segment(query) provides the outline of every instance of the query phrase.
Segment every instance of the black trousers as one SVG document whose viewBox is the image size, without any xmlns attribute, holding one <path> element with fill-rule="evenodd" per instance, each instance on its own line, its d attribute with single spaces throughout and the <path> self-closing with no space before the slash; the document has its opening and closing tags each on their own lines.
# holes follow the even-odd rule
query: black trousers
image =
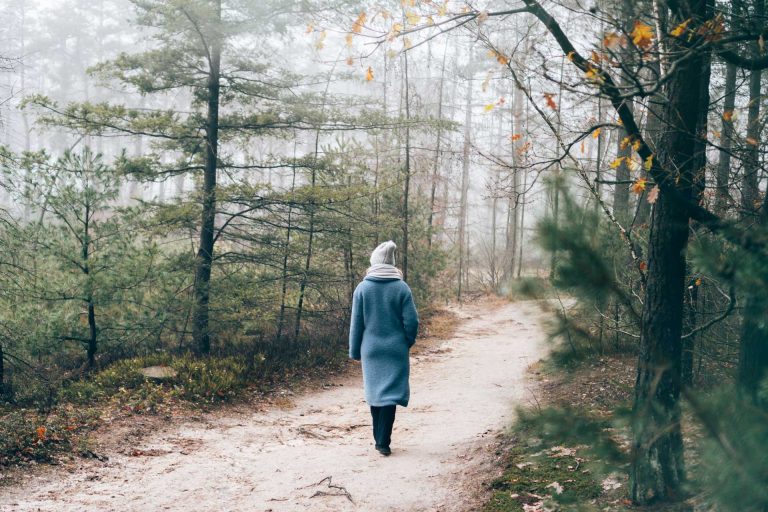
<svg viewBox="0 0 768 512">
<path fill-rule="evenodd" d="M 370 407 L 371 411 L 373 428 L 373 434 L 377 448 L 382 447 L 389 447 L 391 442 L 391 434 L 395 418 L 396 406 L 393 405 L 379 407 L 373 406 Z"/>
</svg>

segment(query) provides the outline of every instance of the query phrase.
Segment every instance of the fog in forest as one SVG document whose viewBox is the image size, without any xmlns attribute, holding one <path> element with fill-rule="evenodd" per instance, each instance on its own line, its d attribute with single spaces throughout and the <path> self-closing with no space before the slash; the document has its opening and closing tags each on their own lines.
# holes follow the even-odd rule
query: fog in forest
<svg viewBox="0 0 768 512">
<path fill-rule="evenodd" d="M 211 412 L 209 433 L 193 439 L 199 460 L 284 469 L 232 483 L 231 510 L 290 503 L 302 510 L 339 498 L 351 510 L 601 510 L 652 509 L 765 511 L 768 507 L 765 415 L 768 410 L 768 245 L 766 0 L 326 0 L 0 0 L 0 492 L 11 481 L 0 508 L 32 510 L 78 486 L 60 475 L 31 492 L 16 483 L 32 464 L 90 461 L 88 482 L 134 481 L 134 496 L 150 484 L 169 488 L 168 508 L 197 505 L 211 494 L 178 496 L 186 482 L 172 480 L 170 467 L 192 468 L 183 459 L 155 458 L 145 476 L 138 460 L 160 453 L 149 447 L 114 448 L 155 439 L 162 421 L 173 444 L 193 430 L 185 423 Z M 355 450 L 370 443 L 366 404 L 353 392 L 371 360 L 359 355 L 362 286 L 377 277 L 377 265 L 386 265 L 386 279 L 406 282 L 395 327 L 406 384 L 413 363 L 416 396 L 432 399 L 403 414 L 403 458 L 388 458 L 420 492 L 362 492 L 366 478 L 378 478 L 376 458 L 358 470 Z M 394 267 L 371 253 L 390 239 L 396 246 Z M 386 457 L 377 410 L 370 402 L 376 450 Z M 247 425 L 232 418 L 231 403 L 254 415 Z M 93 497 L 71 494 L 61 503 L 94 505 Z M 226 436 L 234 423 L 251 445 Z M 341 448 L 326 461 L 325 448 L 338 441 Z"/>
</svg>

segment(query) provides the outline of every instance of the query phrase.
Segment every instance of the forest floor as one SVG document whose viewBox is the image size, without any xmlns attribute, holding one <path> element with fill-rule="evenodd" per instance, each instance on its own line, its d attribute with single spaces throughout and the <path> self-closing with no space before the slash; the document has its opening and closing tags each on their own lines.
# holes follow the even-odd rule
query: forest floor
<svg viewBox="0 0 768 512">
<path fill-rule="evenodd" d="M 342 375 L 330 375 L 321 389 L 297 394 L 288 391 L 270 404 L 239 404 L 184 419 L 184 423 L 150 424 L 156 432 L 135 437 L 118 428 L 109 436 L 113 441 L 101 445 L 106 461 L 77 459 L 59 467 L 30 473 L 20 484 L 3 488 L 0 511 L 128 510 L 335 511 L 476 511 L 488 498 L 488 483 L 498 472 L 498 448 L 501 431 L 512 422 L 515 406 L 536 403 L 536 385 L 529 380 L 526 369 L 547 353 L 546 336 L 541 324 L 545 317 L 535 301 L 508 302 L 484 300 L 454 309 L 461 322 L 449 339 L 434 340 L 412 355 L 411 406 L 399 409 L 393 436 L 393 455 L 384 459 L 373 448 L 368 407 L 363 398 L 361 376 L 357 365 Z"/>
</svg>

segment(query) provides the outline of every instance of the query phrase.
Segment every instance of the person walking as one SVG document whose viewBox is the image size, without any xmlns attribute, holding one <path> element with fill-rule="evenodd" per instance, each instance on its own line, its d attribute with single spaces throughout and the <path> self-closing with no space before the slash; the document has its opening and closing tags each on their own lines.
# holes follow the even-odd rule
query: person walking
<svg viewBox="0 0 768 512">
<path fill-rule="evenodd" d="M 419 321 L 411 290 L 402 278 L 402 273 L 395 265 L 396 244 L 391 240 L 378 245 L 369 258 L 371 265 L 353 293 L 349 342 L 349 357 L 362 363 L 364 389 L 366 401 L 370 406 L 376 450 L 384 456 L 391 455 L 391 436 L 397 405 L 407 407 L 410 398 L 409 377 L 409 351 L 414 344 L 418 329 Z"/>
</svg>

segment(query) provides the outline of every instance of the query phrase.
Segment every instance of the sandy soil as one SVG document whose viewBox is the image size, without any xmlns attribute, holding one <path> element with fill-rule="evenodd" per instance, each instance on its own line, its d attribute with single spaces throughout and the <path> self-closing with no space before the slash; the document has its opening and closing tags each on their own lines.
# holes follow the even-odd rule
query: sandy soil
<svg viewBox="0 0 768 512">
<path fill-rule="evenodd" d="M 541 328 L 542 313 L 533 301 L 496 306 L 480 303 L 456 311 L 463 320 L 455 335 L 412 358 L 411 406 L 397 410 L 391 457 L 381 457 L 373 448 L 368 407 L 364 401 L 360 373 L 328 383 L 326 389 L 294 398 L 293 407 L 243 411 L 184 424 L 150 435 L 132 450 L 110 454 L 107 462 L 87 461 L 75 472 L 53 471 L 31 477 L 21 486 L 2 489 L 0 511 L 74 511 L 109 510 L 132 511 L 343 511 L 475 511 L 483 482 L 489 478 L 495 434 L 511 421 L 516 405 L 534 400 L 532 383 L 527 382 L 525 368 L 540 358 L 546 350 L 545 336 Z"/>
</svg>

